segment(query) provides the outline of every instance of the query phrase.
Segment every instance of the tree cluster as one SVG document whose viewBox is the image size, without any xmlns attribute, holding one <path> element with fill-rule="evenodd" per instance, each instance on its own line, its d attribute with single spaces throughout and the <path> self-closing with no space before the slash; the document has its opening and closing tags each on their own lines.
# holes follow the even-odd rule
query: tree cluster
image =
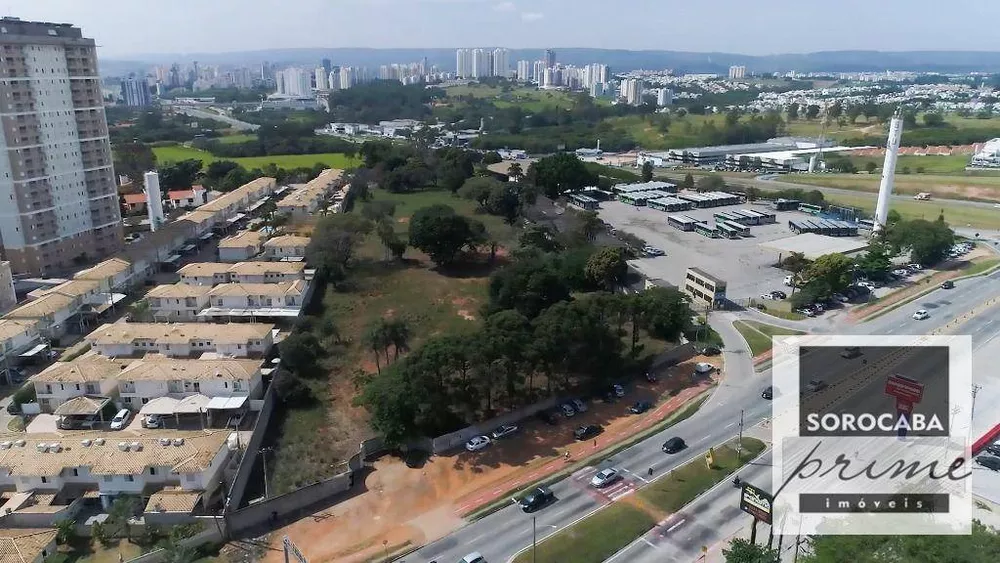
<svg viewBox="0 0 1000 563">
<path fill-rule="evenodd" d="M 502 182 L 488 176 L 476 176 L 465 181 L 457 193 L 462 197 L 477 202 L 478 211 L 503 218 L 507 224 L 513 225 L 519 217 L 523 216 L 524 209 L 535 203 L 536 197 L 534 186 L 513 182 Z"/>
<path fill-rule="evenodd" d="M 528 182 L 537 187 L 541 193 L 552 199 L 556 199 L 569 192 L 573 192 L 589 186 L 595 186 L 598 178 L 572 153 L 560 153 L 555 155 L 543 158 L 533 163 L 529 167 L 526 175 Z"/>
<path fill-rule="evenodd" d="M 357 148 L 355 144 L 335 137 L 319 136 L 310 131 L 308 135 L 287 137 L 283 136 L 259 134 L 258 139 L 239 143 L 224 143 L 217 140 L 209 140 L 194 143 L 195 147 L 206 150 L 215 156 L 225 158 L 234 158 L 279 155 L 314 154 L 329 153 L 343 153 L 350 157 L 355 155 Z"/>
<path fill-rule="evenodd" d="M 935 221 L 928 221 L 923 219 L 901 220 L 889 226 L 885 231 L 884 240 L 895 255 L 908 250 L 912 262 L 925 266 L 933 265 L 943 260 L 954 243 L 954 233 L 945 221 L 942 213 Z"/>
<path fill-rule="evenodd" d="M 415 144 L 401 145 L 383 141 L 370 141 L 364 143 L 358 152 L 363 161 L 363 168 L 371 173 L 371 180 L 378 183 L 385 190 L 396 193 L 409 192 L 433 186 L 440 187 L 454 193 L 475 173 L 475 165 L 482 160 L 482 154 L 455 148 L 432 150 L 419 141 Z"/>
<path fill-rule="evenodd" d="M 116 147 L 121 144 L 135 142 L 148 143 L 189 141 L 198 134 L 204 137 L 221 137 L 221 131 L 228 128 L 227 124 L 216 120 L 190 117 L 182 114 L 168 115 L 156 107 L 135 108 L 115 107 L 108 107 L 106 111 L 112 145 Z M 190 126 L 195 122 L 199 125 L 196 129 Z"/>
<path fill-rule="evenodd" d="M 485 226 L 479 221 L 459 215 L 449 205 L 437 204 L 419 209 L 412 216 L 409 223 L 409 243 L 427 254 L 435 264 L 446 267 L 453 265 L 460 260 L 464 252 L 475 252 L 478 246 L 487 242 L 488 237 Z"/>
<path fill-rule="evenodd" d="M 397 80 L 377 80 L 367 84 L 358 85 L 349 89 L 333 92 L 329 98 L 330 113 L 335 121 L 375 124 L 385 120 L 402 119 L 422 119 L 431 114 L 429 103 L 433 100 L 444 96 L 444 92 L 435 88 L 427 88 L 422 84 L 404 85 Z"/>
</svg>

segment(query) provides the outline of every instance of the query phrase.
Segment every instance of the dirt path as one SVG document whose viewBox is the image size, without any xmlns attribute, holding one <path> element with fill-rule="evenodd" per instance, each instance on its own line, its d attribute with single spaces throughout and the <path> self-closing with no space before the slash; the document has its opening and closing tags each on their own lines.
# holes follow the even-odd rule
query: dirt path
<svg viewBox="0 0 1000 563">
<path fill-rule="evenodd" d="M 588 412 L 550 427 L 536 420 L 524 421 L 518 437 L 496 443 L 488 449 L 475 453 L 460 451 L 433 457 L 419 469 L 408 468 L 397 458 L 385 457 L 375 462 L 375 469 L 365 480 L 365 492 L 331 507 L 316 517 L 308 517 L 272 534 L 272 548 L 264 558 L 266 563 L 284 563 L 279 538 L 287 534 L 313 563 L 366 561 L 383 553 L 388 546 L 390 553 L 409 545 L 421 545 L 442 537 L 461 526 L 463 515 L 492 502 L 513 489 L 522 487 L 566 467 L 565 453 L 570 452 L 570 462 L 588 457 L 654 425 L 709 387 L 710 381 L 692 385 L 689 377 L 695 362 L 720 363 L 720 358 L 696 357 L 662 374 L 658 384 L 637 383 L 620 402 L 612 404 L 592 403 Z M 589 423 L 600 423 L 606 430 L 597 440 L 574 442 L 571 435 L 572 428 Z M 628 416 L 626 406 L 637 400 L 654 400 L 662 396 L 657 408 L 643 416 Z"/>
</svg>

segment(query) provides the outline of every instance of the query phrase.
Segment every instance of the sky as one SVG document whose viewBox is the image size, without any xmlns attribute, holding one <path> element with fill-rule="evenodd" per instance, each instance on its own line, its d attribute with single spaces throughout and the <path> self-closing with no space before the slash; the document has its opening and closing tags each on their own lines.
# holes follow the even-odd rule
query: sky
<svg viewBox="0 0 1000 563">
<path fill-rule="evenodd" d="M 3 14 L 26 19 L 72 23 L 83 28 L 84 34 L 97 40 L 102 57 L 125 59 L 142 54 L 184 54 L 306 47 L 320 48 L 357 47 L 412 48 L 498 46 L 513 48 L 579 47 L 740 53 L 754 55 L 864 49 L 895 51 L 930 50 L 967 50 L 1000 51 L 1000 34 L 994 30 L 1000 18 L 1000 1 L 960 0 L 954 5 L 935 0 L 563 0 L 0 0 Z"/>
</svg>

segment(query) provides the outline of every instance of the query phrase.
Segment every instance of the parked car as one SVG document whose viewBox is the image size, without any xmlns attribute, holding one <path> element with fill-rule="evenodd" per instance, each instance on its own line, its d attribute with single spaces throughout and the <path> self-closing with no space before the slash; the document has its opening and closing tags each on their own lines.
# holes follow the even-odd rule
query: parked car
<svg viewBox="0 0 1000 563">
<path fill-rule="evenodd" d="M 467 451 L 472 452 L 479 451 L 489 446 L 491 442 L 489 437 L 485 436 L 478 436 L 471 439 L 466 443 L 465 447 Z"/>
<path fill-rule="evenodd" d="M 132 412 L 127 409 L 121 409 L 114 417 L 111 422 L 110 427 L 113 430 L 119 430 L 124 429 L 127 425 L 131 417 Z"/>
<path fill-rule="evenodd" d="M 906 268 L 912 271 L 919 271 L 923 269 L 923 267 L 919 264 L 915 263 L 911 263 L 906 266 Z"/>
<path fill-rule="evenodd" d="M 545 423 L 549 425 L 558 425 L 559 418 L 555 410 L 551 409 L 545 409 L 538 412 L 536 416 Z"/>
<path fill-rule="evenodd" d="M 560 409 L 563 415 L 567 418 L 573 417 L 577 413 L 573 406 L 569 403 L 565 403 L 560 405 Z"/>
<path fill-rule="evenodd" d="M 929 318 L 929 313 L 925 310 L 922 309 L 915 312 L 912 317 L 915 320 L 924 320 Z"/>
<path fill-rule="evenodd" d="M 853 346 L 851 347 L 846 347 L 842 353 L 841 351 L 841 356 L 846 359 L 852 359 L 861 355 L 860 347 Z"/>
<path fill-rule="evenodd" d="M 645 379 L 650 383 L 656 383 L 658 380 L 657 376 L 654 373 L 650 372 L 646 372 L 645 375 Z"/>
<path fill-rule="evenodd" d="M 676 453 L 682 450 L 687 447 L 684 440 L 678 437 L 672 437 L 663 444 L 662 449 L 663 452 L 670 454 Z"/>
<path fill-rule="evenodd" d="M 819 380 L 814 379 L 807 382 L 805 387 L 806 391 L 811 392 L 817 392 L 827 387 L 826 382 Z"/>
<path fill-rule="evenodd" d="M 598 435 L 604 430 L 600 425 L 593 424 L 578 427 L 573 433 L 576 440 L 585 440 Z"/>
<path fill-rule="evenodd" d="M 621 398 L 625 396 L 625 390 L 623 386 L 619 384 L 612 384 L 612 391 L 616 397 Z"/>
<path fill-rule="evenodd" d="M 783 291 L 775 290 L 776 291 L 771 291 L 770 294 L 772 298 L 778 300 L 782 300 L 787 298 L 787 294 Z"/>
<path fill-rule="evenodd" d="M 518 427 L 515 425 L 509 424 L 505 424 L 496 428 L 491 434 L 491 438 L 494 440 L 498 440 L 515 433 L 518 431 Z"/>
<path fill-rule="evenodd" d="M 1000 471 L 1000 457 L 989 455 L 978 455 L 974 460 L 977 464 L 991 470 L 996 471 Z"/>
<path fill-rule="evenodd" d="M 554 493 L 547 486 L 540 486 L 526 495 L 520 500 L 519 504 L 524 512 L 533 512 L 541 508 L 555 500 Z"/>
<path fill-rule="evenodd" d="M 463 557 L 459 563 L 487 563 L 487 560 L 478 552 L 473 552 Z"/>
<path fill-rule="evenodd" d="M 984 451 L 992 455 L 996 456 L 1000 456 L 1000 443 L 994 443 L 987 446 Z"/>
<path fill-rule="evenodd" d="M 157 429 L 163 427 L 164 419 L 162 415 L 155 414 L 151 414 L 145 416 L 142 421 L 142 426 L 149 429 Z"/>
<path fill-rule="evenodd" d="M 761 393 L 761 397 L 767 400 L 772 400 L 773 398 L 773 386 L 767 386 L 767 387 L 763 389 Z"/>
<path fill-rule="evenodd" d="M 943 289 L 949 289 L 954 288 L 954 282 L 950 280 L 943 281 L 940 287 Z"/>
<path fill-rule="evenodd" d="M 629 412 L 636 414 L 641 414 L 651 409 L 653 405 L 647 401 L 638 401 L 629 406 Z"/>
<path fill-rule="evenodd" d="M 621 474 L 615 468 L 607 468 L 595 474 L 590 483 L 594 488 L 602 488 L 616 481 L 621 478 Z"/>
<path fill-rule="evenodd" d="M 577 412 L 582 413 L 586 412 L 588 409 L 587 405 L 582 400 L 578 399 L 572 399 L 571 403 L 573 407 Z"/>
<path fill-rule="evenodd" d="M 713 356 L 721 354 L 721 348 L 714 346 L 708 346 L 702 349 L 701 354 L 707 356 Z"/>
<path fill-rule="evenodd" d="M 815 317 L 816 313 L 810 308 L 802 308 L 795 311 L 806 316 L 807 317 Z"/>
<path fill-rule="evenodd" d="M 786 275 L 783 281 L 784 285 L 789 286 L 789 287 L 793 286 L 794 280 L 794 275 L 790 274 Z"/>
<path fill-rule="evenodd" d="M 760 296 L 761 299 L 766 300 L 770 300 L 774 299 L 774 296 L 770 293 L 762 293 Z"/>
</svg>

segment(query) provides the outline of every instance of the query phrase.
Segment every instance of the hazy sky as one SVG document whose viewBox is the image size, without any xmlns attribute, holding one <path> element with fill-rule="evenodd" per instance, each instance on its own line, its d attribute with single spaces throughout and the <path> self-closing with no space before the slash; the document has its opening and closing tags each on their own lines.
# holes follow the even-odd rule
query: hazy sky
<svg viewBox="0 0 1000 563">
<path fill-rule="evenodd" d="M 904 50 L 999 50 L 1000 1 L 964 0 L 950 3 L 939 0 L 557 0 L 0 0 L 4 15 L 77 24 L 101 46 L 101 57 L 121 58 L 144 53 L 190 53 L 302 47 L 418 47 L 503 46 L 514 48 L 575 47 L 701 51 L 761 54 L 853 49 Z"/>
</svg>

